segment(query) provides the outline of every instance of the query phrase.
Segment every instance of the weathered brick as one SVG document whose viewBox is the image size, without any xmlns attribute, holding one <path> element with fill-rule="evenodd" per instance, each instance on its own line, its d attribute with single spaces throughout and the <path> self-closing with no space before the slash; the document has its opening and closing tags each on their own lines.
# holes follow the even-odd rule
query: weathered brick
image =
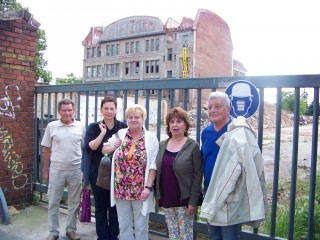
<svg viewBox="0 0 320 240">
<path fill-rule="evenodd" d="M 2 90 L 9 86 L 6 91 L 13 100 L 20 95 L 23 100 L 19 103 L 21 107 L 16 107 L 14 112 L 8 111 L 8 115 L 0 115 L 0 134 L 5 134 L 6 139 L 10 139 L 12 143 L 12 149 L 19 158 L 14 160 L 22 164 L 20 169 L 21 175 L 13 178 L 12 166 L 8 165 L 14 161 L 5 162 L 1 153 L 0 156 L 0 185 L 3 189 L 7 189 L 6 198 L 8 204 L 18 203 L 22 201 L 27 201 L 32 199 L 33 173 L 33 159 L 34 151 L 33 147 L 34 137 L 34 93 L 35 79 L 34 66 L 36 47 L 36 28 L 30 25 L 26 19 L 19 19 L 17 20 L 0 20 L 0 89 Z M 3 144 L 0 140 L 0 150 Z M 14 85 L 19 87 L 15 89 Z"/>
<path fill-rule="evenodd" d="M 13 53 L 6 52 L 2 52 L 1 55 L 2 57 L 11 58 L 17 58 L 17 55 Z"/>
<path fill-rule="evenodd" d="M 14 53 L 19 54 L 23 53 L 22 52 L 21 49 L 15 49 Z"/>
<path fill-rule="evenodd" d="M 9 47 L 5 49 L 7 50 L 5 51 L 9 52 L 14 53 L 14 50 L 16 49 Z"/>
<path fill-rule="evenodd" d="M 21 44 L 14 43 L 10 43 L 10 46 L 16 48 L 23 50 L 27 49 L 26 48 L 26 46 Z"/>
</svg>

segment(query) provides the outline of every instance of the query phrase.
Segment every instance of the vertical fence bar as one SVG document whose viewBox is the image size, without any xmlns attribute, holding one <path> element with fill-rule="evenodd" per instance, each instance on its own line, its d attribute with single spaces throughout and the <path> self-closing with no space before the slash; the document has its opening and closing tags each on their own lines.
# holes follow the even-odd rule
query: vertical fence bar
<svg viewBox="0 0 320 240">
<path fill-rule="evenodd" d="M 124 91 L 124 95 L 123 104 L 124 102 L 123 110 L 123 114 L 124 118 L 123 121 L 126 122 L 125 112 L 127 108 L 128 102 L 127 104 L 128 98 L 128 91 L 126 90 Z"/>
<path fill-rule="evenodd" d="M 80 105 L 81 99 L 81 92 L 78 92 L 78 100 L 77 113 L 77 117 L 79 121 L 81 120 L 80 118 L 81 114 L 80 116 L 80 111 L 81 103 Z M 86 121 L 87 123 L 87 120 Z"/>
<path fill-rule="evenodd" d="M 295 88 L 294 110 L 294 121 L 293 132 L 293 136 L 292 163 L 291 181 L 290 202 L 289 220 L 288 233 L 288 239 L 293 239 L 294 225 L 294 221 L 296 198 L 296 191 L 297 169 L 297 165 L 298 163 L 297 158 L 298 154 L 299 134 L 300 110 L 300 88 Z"/>
<path fill-rule="evenodd" d="M 146 120 L 145 126 L 146 124 L 146 129 L 149 130 L 149 121 L 150 113 L 149 115 L 150 105 L 150 90 L 145 90 L 146 92 L 146 109 L 147 113 Z"/>
<path fill-rule="evenodd" d="M 308 223 L 308 227 L 307 240 L 312 240 L 313 238 L 314 226 L 314 206 L 316 183 L 316 173 L 317 163 L 318 141 L 318 132 L 319 110 L 319 88 L 314 88 L 314 97 L 313 104 L 314 102 L 313 111 L 313 118 L 312 139 L 312 151 L 311 156 L 310 177 L 310 181 L 309 202 Z"/>
<path fill-rule="evenodd" d="M 39 133 L 39 123 L 37 114 L 38 110 L 38 94 L 35 94 L 35 101 L 34 120 L 34 145 L 33 143 L 34 151 L 34 182 L 35 184 L 38 180 L 39 162 L 39 138 L 40 140 Z"/>
<path fill-rule="evenodd" d="M 94 118 L 94 122 L 97 122 L 98 108 L 98 94 L 100 93 L 96 92 L 95 93 L 95 100 L 94 98 L 95 104 Z"/>
<path fill-rule="evenodd" d="M 54 110 L 54 119 L 57 119 L 58 118 L 57 113 L 57 106 L 58 100 L 57 99 L 58 93 L 55 93 L 55 97 Z"/>
<path fill-rule="evenodd" d="M 197 89 L 197 110 L 198 108 L 197 114 L 197 118 L 196 135 L 196 140 L 199 144 L 200 143 L 200 139 L 201 123 L 201 111 L 202 107 L 201 109 L 202 104 L 201 103 L 202 91 L 201 89 Z M 200 115 L 198 112 L 200 109 Z"/>
<path fill-rule="evenodd" d="M 89 112 L 89 101 L 90 93 L 88 92 L 86 92 L 86 99 L 85 104 L 86 102 L 85 113 L 85 124 L 86 128 L 88 126 Z M 78 115 L 79 120 L 80 119 L 80 115 Z M 78 108 L 80 107 L 79 105 Z"/>
<path fill-rule="evenodd" d="M 184 95 L 183 104 L 183 108 L 186 110 L 188 110 L 188 89 L 184 89 Z"/>
<path fill-rule="evenodd" d="M 281 88 L 277 88 L 277 96 L 276 115 L 276 119 L 275 140 L 275 147 L 274 164 L 274 168 L 273 187 L 272 200 L 271 221 L 270 237 L 275 237 L 276 223 L 276 218 L 278 189 L 279 171 L 280 154 L 281 132 L 281 99 L 282 97 Z"/>
<path fill-rule="evenodd" d="M 44 132 L 44 126 L 43 122 L 44 112 L 44 95 L 42 92 L 41 96 L 41 100 L 40 123 L 40 131 L 39 138 L 40 136 L 39 143 L 40 160 L 39 167 L 39 175 L 40 183 L 44 182 L 43 181 L 43 175 L 40 173 L 42 173 L 43 165 L 43 147 L 40 143 L 41 140 L 43 136 Z"/>
<path fill-rule="evenodd" d="M 258 144 L 261 151 L 262 151 L 263 139 L 263 132 L 264 114 L 264 88 L 259 88 L 260 101 L 259 108 L 259 112 L 258 129 Z"/>
<path fill-rule="evenodd" d="M 158 89 L 158 107 L 157 122 L 157 137 L 160 142 L 161 136 L 161 116 L 162 114 L 161 109 L 162 111 L 161 106 L 162 94 L 162 90 L 160 89 Z"/>
<path fill-rule="evenodd" d="M 139 98 L 138 94 L 139 96 L 138 92 L 139 94 L 138 90 L 135 90 L 134 93 L 135 97 L 134 100 L 135 104 L 138 104 L 138 96 Z"/>
<path fill-rule="evenodd" d="M 175 94 L 174 89 L 170 89 L 170 108 L 171 110 L 174 106 L 175 100 Z"/>
</svg>

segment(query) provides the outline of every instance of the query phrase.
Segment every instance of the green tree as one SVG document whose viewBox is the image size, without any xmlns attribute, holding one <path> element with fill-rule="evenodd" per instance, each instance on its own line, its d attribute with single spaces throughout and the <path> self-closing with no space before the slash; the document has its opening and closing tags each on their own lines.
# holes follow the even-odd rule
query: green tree
<svg viewBox="0 0 320 240">
<path fill-rule="evenodd" d="M 286 110 L 294 111 L 294 104 L 295 96 L 294 92 L 290 91 L 282 91 L 282 98 L 281 102 L 282 104 L 282 108 Z M 305 92 L 300 95 L 300 112 L 299 110 L 300 115 L 302 115 L 306 113 L 308 107 L 307 100 L 308 96 Z"/>
<path fill-rule="evenodd" d="M 43 81 L 44 82 L 49 83 L 52 79 L 50 71 L 48 71 L 44 69 L 47 65 L 48 61 L 44 59 L 44 52 L 47 48 L 47 42 L 45 34 L 45 30 L 38 29 L 36 35 L 36 47 L 35 68 L 35 76 L 36 80 L 42 79 Z M 0 0 L 0 9 L 5 8 L 10 8 L 18 10 L 23 8 L 22 5 L 15 0 Z"/>
<path fill-rule="evenodd" d="M 12 7 L 14 9 L 21 9 L 22 7 L 23 6 L 19 3 L 15 1 L 17 0 L 0 0 L 0 9 L 8 7 Z"/>
<path fill-rule="evenodd" d="M 78 84 L 82 83 L 82 78 L 78 78 L 72 73 L 66 75 L 66 78 L 56 78 L 56 84 Z"/>
<path fill-rule="evenodd" d="M 314 108 L 314 101 L 312 101 L 308 107 L 307 112 L 306 110 L 306 115 L 311 116 L 313 116 Z M 320 112 L 320 107 L 318 102 L 318 112 Z"/>
<path fill-rule="evenodd" d="M 35 69 L 35 76 L 37 80 L 42 79 L 43 81 L 44 82 L 49 83 L 51 80 L 52 79 L 50 71 L 45 70 L 44 68 L 47 66 L 48 62 L 44 57 L 44 52 L 47 48 L 47 42 L 45 30 L 39 29 L 38 28 L 36 35 L 36 50 Z"/>
</svg>

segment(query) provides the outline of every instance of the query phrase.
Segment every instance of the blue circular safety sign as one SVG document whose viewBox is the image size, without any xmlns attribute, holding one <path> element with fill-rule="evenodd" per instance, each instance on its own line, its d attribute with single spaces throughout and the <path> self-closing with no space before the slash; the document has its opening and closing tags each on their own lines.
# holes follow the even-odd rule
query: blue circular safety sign
<svg viewBox="0 0 320 240">
<path fill-rule="evenodd" d="M 225 93 L 229 96 L 230 102 L 230 115 L 235 118 L 239 116 L 243 116 L 244 118 L 248 118 L 252 116 L 257 110 L 259 106 L 260 101 L 260 97 L 257 88 L 251 83 L 245 80 L 239 80 L 232 83 L 226 88 Z"/>
</svg>

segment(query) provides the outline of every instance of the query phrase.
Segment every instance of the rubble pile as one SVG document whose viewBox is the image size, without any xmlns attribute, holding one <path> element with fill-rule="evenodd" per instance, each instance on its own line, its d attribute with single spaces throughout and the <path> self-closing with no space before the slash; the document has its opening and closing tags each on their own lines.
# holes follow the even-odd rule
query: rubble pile
<svg viewBox="0 0 320 240">
<path fill-rule="evenodd" d="M 277 105 L 266 102 L 264 104 L 264 117 L 263 128 L 266 129 L 274 129 L 276 125 L 276 106 Z M 281 113 L 281 127 L 283 128 L 292 127 L 294 122 L 294 115 L 291 111 L 287 110 L 282 110 Z M 208 115 L 207 110 L 208 109 L 204 108 L 202 109 L 201 110 L 201 128 L 202 128 L 206 127 L 209 123 Z M 187 112 L 190 120 L 191 126 L 191 127 L 195 127 L 197 122 L 197 113 L 196 109 L 193 109 Z M 248 119 L 249 124 L 251 124 L 254 129 L 258 129 L 258 123 L 259 115 L 258 110 L 252 117 Z M 312 123 L 312 117 L 310 116 L 303 116 L 301 117 L 300 118 L 300 125 L 307 125 Z"/>
</svg>

